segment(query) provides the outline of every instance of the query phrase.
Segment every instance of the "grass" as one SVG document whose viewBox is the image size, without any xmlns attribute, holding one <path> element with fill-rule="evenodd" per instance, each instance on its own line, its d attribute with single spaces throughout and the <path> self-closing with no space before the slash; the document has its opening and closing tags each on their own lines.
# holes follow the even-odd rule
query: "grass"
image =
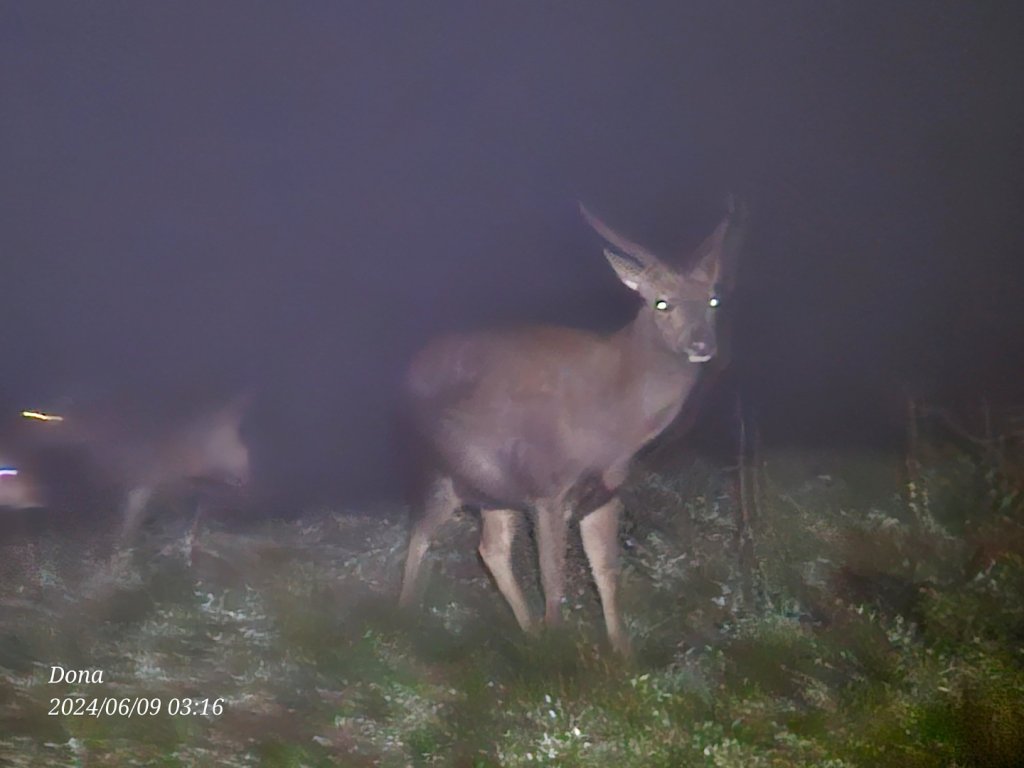
<svg viewBox="0 0 1024 768">
<path fill-rule="evenodd" d="M 204 530 L 187 552 L 171 529 L 154 532 L 136 551 L 111 559 L 87 538 L 9 542 L 0 553 L 0 764 L 15 766 L 538 766 L 901 766 L 1016 766 L 1024 753 L 1024 527 L 1019 505 L 992 498 L 985 468 L 960 455 L 926 465 L 916 483 L 928 491 L 926 504 L 907 504 L 898 458 L 832 457 L 826 470 L 798 454 L 767 455 L 753 524 L 753 584 L 744 587 L 736 542 L 734 473 L 698 462 L 671 477 L 638 470 L 627 492 L 622 592 L 636 657 L 627 664 L 605 651 L 598 603 L 577 538 L 570 552 L 565 628 L 533 638 L 523 637 L 476 557 L 476 522 L 469 516 L 448 528 L 434 549 L 423 609 L 411 616 L 393 609 L 408 530 L 401 509 L 378 514 L 319 512 L 292 523 L 262 523 L 244 531 Z M 51 700 L 75 697 L 158 700 L 159 715 L 50 715 Z M 103 670 L 102 684 L 48 684 L 51 665 Z M 516 564 L 540 612 L 536 568 L 528 536 L 521 537 Z M 197 702 L 206 699 L 206 711 L 184 714 L 181 701 Z"/>
</svg>

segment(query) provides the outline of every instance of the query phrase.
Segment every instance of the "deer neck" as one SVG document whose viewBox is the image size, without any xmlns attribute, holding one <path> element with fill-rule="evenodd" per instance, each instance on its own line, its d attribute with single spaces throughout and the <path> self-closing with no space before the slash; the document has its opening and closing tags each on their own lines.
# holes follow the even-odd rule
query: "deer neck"
<svg viewBox="0 0 1024 768">
<path fill-rule="evenodd" d="M 664 430 L 676 416 L 696 383 L 701 369 L 700 364 L 690 362 L 686 355 L 674 351 L 667 344 L 648 313 L 641 310 L 635 319 L 615 335 L 612 340 L 620 349 L 621 373 L 624 398 L 631 403 L 633 412 L 639 417 L 639 441 L 642 445 Z"/>
</svg>

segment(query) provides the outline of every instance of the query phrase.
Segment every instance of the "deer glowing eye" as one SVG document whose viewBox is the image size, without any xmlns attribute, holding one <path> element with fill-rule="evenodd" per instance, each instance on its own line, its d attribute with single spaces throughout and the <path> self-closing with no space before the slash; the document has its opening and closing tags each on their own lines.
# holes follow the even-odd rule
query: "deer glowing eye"
<svg viewBox="0 0 1024 768">
<path fill-rule="evenodd" d="M 654 303 L 654 308 L 660 311 L 665 311 L 669 310 L 670 306 L 666 300 L 662 299 L 657 299 Z"/>
<path fill-rule="evenodd" d="M 721 300 L 716 296 L 711 296 L 707 304 L 712 308 L 716 308 L 720 306 Z"/>
</svg>

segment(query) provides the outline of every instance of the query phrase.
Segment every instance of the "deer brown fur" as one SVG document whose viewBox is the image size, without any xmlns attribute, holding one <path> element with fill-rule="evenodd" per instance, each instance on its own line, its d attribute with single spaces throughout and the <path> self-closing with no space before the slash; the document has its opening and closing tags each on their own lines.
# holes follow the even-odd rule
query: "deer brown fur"
<svg viewBox="0 0 1024 768">
<path fill-rule="evenodd" d="M 609 337 L 562 327 L 535 327 L 454 335 L 434 340 L 413 360 L 407 376 L 407 392 L 415 427 L 430 453 L 431 469 L 409 543 L 400 602 L 405 607 L 416 600 L 422 563 L 436 529 L 464 505 L 479 507 L 483 519 L 479 553 L 524 631 L 535 628 L 525 597 L 512 571 L 512 544 L 524 513 L 532 515 L 545 602 L 545 624 L 557 624 L 561 618 L 568 527 L 578 519 L 584 548 L 601 599 L 607 632 L 613 648 L 626 655 L 630 649 L 616 595 L 619 560 L 618 526 L 623 506 L 617 494 L 635 454 L 673 422 L 697 381 L 703 365 L 716 353 L 715 313 L 733 283 L 726 238 L 733 216 L 728 216 L 696 250 L 685 268 L 665 261 L 613 231 L 581 206 L 582 215 L 610 246 L 603 252 L 621 281 L 644 301 L 634 320 Z"/>
</svg>

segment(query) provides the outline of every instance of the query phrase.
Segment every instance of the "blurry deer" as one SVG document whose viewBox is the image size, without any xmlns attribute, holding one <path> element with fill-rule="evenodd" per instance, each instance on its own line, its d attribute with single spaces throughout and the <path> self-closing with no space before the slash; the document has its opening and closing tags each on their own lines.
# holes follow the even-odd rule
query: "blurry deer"
<svg viewBox="0 0 1024 768">
<path fill-rule="evenodd" d="M 123 494 L 119 519 L 119 542 L 130 544 L 144 521 L 148 505 L 156 493 L 166 491 L 178 494 L 211 488 L 241 488 L 250 480 L 249 450 L 239 431 L 251 398 L 244 395 L 218 407 L 198 411 L 171 424 L 167 414 L 141 413 L 125 407 L 88 412 L 77 411 L 55 414 L 25 410 L 21 415 L 30 422 L 31 438 L 35 444 L 76 445 L 86 453 L 89 462 L 105 481 L 115 484 Z"/>
<path fill-rule="evenodd" d="M 717 354 L 715 318 L 734 283 L 732 232 L 740 211 L 730 202 L 729 214 L 682 266 L 660 258 L 610 228 L 581 206 L 582 216 L 608 244 L 603 253 L 623 284 L 636 293 L 643 303 L 634 321 L 609 337 L 557 326 L 451 335 L 431 342 L 412 362 L 406 382 L 413 425 L 424 445 L 430 469 L 408 547 L 400 603 L 404 607 L 417 601 L 421 566 L 437 528 L 463 506 L 479 507 L 483 519 L 479 553 L 524 631 L 536 628 L 525 598 L 512 570 L 512 545 L 524 513 L 532 515 L 548 626 L 560 623 L 569 524 L 578 520 L 584 549 L 600 596 L 608 637 L 615 651 L 630 653 L 616 594 L 619 565 L 618 529 L 622 506 L 618 493 L 635 454 L 673 421 L 696 384 L 703 365 Z"/>
</svg>

